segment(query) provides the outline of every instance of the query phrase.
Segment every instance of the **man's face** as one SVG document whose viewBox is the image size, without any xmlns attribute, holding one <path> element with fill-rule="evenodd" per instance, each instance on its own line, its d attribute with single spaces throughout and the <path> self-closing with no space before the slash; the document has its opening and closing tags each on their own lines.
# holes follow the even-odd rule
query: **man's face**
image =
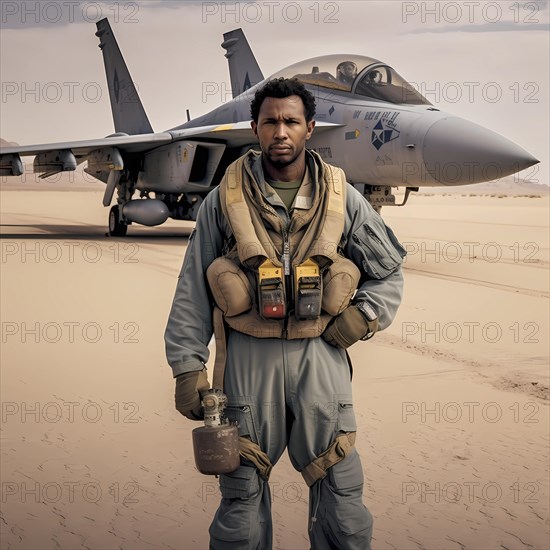
<svg viewBox="0 0 550 550">
<path fill-rule="evenodd" d="M 349 78 L 353 77 L 355 74 L 355 68 L 354 66 L 350 64 L 347 64 L 342 67 L 342 70 L 345 76 Z"/>
<path fill-rule="evenodd" d="M 258 122 L 252 121 L 252 128 L 259 141 L 265 161 L 280 169 L 290 165 L 305 155 L 305 143 L 312 134 L 315 124 L 313 120 L 307 123 L 305 117 L 305 109 L 301 98 L 296 95 L 283 98 L 274 98 L 268 97 L 262 102 L 258 118 Z"/>
</svg>

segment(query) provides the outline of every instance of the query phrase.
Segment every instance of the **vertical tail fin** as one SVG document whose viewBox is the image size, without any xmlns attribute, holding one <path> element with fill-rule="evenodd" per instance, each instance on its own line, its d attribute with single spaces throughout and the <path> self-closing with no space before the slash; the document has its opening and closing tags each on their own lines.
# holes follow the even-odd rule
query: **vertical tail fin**
<svg viewBox="0 0 550 550">
<path fill-rule="evenodd" d="M 107 18 L 104 18 L 96 23 L 97 29 L 96 35 L 100 40 L 99 48 L 102 50 L 110 98 L 114 124 L 116 132 L 123 132 L 131 135 L 149 133 L 153 133 L 153 131 L 127 67 Z"/>
<path fill-rule="evenodd" d="M 265 79 L 245 36 L 242 29 L 237 29 L 223 34 L 224 40 L 222 47 L 227 50 L 225 56 L 228 60 L 233 98 Z"/>
</svg>

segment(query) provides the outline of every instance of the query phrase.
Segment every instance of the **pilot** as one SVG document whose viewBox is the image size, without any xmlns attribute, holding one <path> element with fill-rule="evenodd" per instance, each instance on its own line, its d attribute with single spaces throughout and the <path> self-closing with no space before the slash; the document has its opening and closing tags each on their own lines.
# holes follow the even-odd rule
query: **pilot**
<svg viewBox="0 0 550 550">
<path fill-rule="evenodd" d="M 351 85 L 357 75 L 357 67 L 355 63 L 351 61 L 345 61 L 340 63 L 337 67 L 337 79 L 341 82 Z"/>
<path fill-rule="evenodd" d="M 227 418 L 238 425 L 241 462 L 236 471 L 220 475 L 221 502 L 209 529 L 211 550 L 272 550 L 271 496 L 268 481 L 271 470 L 287 447 L 293 468 L 299 470 L 310 489 L 309 534 L 312 549 L 370 549 L 373 518 L 363 503 L 363 469 L 355 445 L 356 423 L 352 402 L 350 364 L 346 349 L 357 341 L 367 339 L 391 323 L 401 302 L 403 281 L 401 266 L 405 252 L 385 223 L 356 189 L 347 184 L 342 170 L 325 163 L 317 153 L 304 148 L 314 129 L 315 99 L 297 79 L 278 78 L 258 89 L 251 104 L 252 128 L 262 150 L 245 153 L 228 167 L 220 184 L 204 199 L 188 244 L 165 334 L 167 357 L 176 381 L 175 408 L 191 421 L 202 419 L 201 395 L 209 386 L 205 366 L 209 357 L 208 344 L 214 331 L 217 345 L 212 384 L 227 394 Z"/>
<path fill-rule="evenodd" d="M 381 83 L 382 79 L 382 73 L 377 70 L 373 70 L 368 72 L 366 76 L 365 81 L 367 85 L 377 85 Z"/>
</svg>

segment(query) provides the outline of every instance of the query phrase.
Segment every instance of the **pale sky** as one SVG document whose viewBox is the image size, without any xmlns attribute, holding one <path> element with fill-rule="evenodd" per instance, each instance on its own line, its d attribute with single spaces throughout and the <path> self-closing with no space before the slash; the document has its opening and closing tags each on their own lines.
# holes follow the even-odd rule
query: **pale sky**
<svg viewBox="0 0 550 550">
<path fill-rule="evenodd" d="M 474 121 L 516 142 L 542 161 L 538 169 L 525 170 L 521 176 L 540 183 L 549 183 L 549 10 L 547 1 L 385 1 L 348 1 L 192 2 L 182 1 L 104 2 L 31 2 L 1 1 L 0 72 L 2 87 L 0 137 L 23 145 L 102 137 L 114 132 L 102 59 L 94 22 L 107 15 L 155 132 L 162 131 L 184 122 L 187 107 L 194 118 L 231 99 L 227 64 L 221 44 L 223 32 L 242 27 L 265 76 L 302 59 L 331 53 L 353 53 L 377 58 L 391 65 L 441 110 Z M 218 88 L 220 92 L 205 97 L 204 88 Z"/>
</svg>

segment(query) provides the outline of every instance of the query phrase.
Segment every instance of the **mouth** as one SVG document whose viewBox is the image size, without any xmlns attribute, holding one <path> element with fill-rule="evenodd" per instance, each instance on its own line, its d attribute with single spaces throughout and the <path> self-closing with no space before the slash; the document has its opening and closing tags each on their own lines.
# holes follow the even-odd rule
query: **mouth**
<svg viewBox="0 0 550 550">
<path fill-rule="evenodd" d="M 287 152 L 291 150 L 291 147 L 283 145 L 274 145 L 270 147 L 270 150 L 276 152 Z"/>
</svg>

